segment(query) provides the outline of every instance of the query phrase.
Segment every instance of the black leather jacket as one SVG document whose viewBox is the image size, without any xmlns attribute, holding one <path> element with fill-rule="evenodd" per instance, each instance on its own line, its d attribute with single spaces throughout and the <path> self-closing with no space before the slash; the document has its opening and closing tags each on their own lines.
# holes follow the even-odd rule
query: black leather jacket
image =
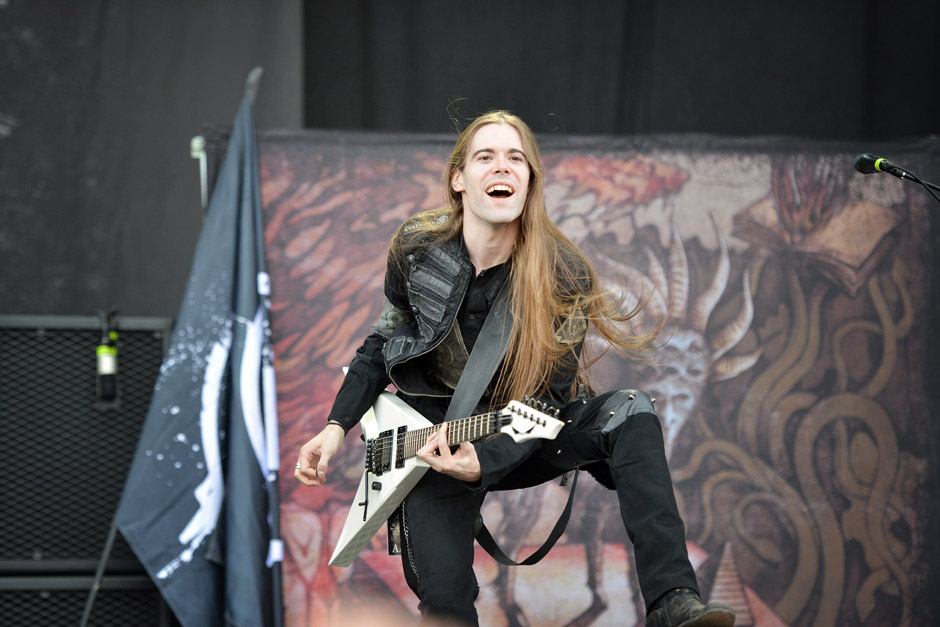
<svg viewBox="0 0 940 627">
<path fill-rule="evenodd" d="M 473 274 L 473 268 L 461 237 L 437 245 L 417 248 L 403 260 L 389 259 L 385 282 L 385 307 L 351 364 L 330 415 L 350 430 L 390 382 L 398 389 L 400 396 L 434 423 L 441 421 L 453 391 L 434 374 L 434 352 L 451 338 L 457 316 Z M 510 472 L 538 449 L 539 441 L 533 440 L 519 444 L 506 436 L 475 444 L 483 472 L 483 480 L 477 489 L 485 489 Z M 550 382 L 548 396 L 560 399 L 552 404 L 560 407 L 572 386 L 575 375 L 558 373 Z"/>
<path fill-rule="evenodd" d="M 396 311 L 395 326 L 373 327 L 376 331 L 388 335 L 383 352 L 390 381 L 403 393 L 410 396 L 449 396 L 453 394 L 433 372 L 431 354 L 448 340 L 472 277 L 473 267 L 460 238 L 436 246 L 418 249 L 407 255 L 402 267 L 390 262 L 386 277 L 386 312 L 391 305 Z M 380 323 L 387 318 L 382 316 Z M 461 361 L 466 364 L 465 356 Z"/>
</svg>

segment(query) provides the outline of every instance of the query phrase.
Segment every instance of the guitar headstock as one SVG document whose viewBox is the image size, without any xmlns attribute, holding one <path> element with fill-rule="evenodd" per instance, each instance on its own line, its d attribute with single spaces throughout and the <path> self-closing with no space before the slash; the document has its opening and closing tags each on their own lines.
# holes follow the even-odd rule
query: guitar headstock
<svg viewBox="0 0 940 627">
<path fill-rule="evenodd" d="M 518 442 L 536 438 L 553 439 L 557 436 L 564 423 L 557 418 L 558 410 L 544 403 L 526 397 L 525 402 L 512 401 L 500 411 L 501 416 L 510 418 L 510 423 L 499 429 L 509 435 Z"/>
</svg>

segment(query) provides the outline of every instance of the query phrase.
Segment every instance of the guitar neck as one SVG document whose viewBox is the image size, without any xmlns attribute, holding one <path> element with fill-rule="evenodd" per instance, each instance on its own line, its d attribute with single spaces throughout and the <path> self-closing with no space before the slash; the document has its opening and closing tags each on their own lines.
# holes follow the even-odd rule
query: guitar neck
<svg viewBox="0 0 940 627">
<path fill-rule="evenodd" d="M 497 432 L 498 424 L 494 413 L 487 413 L 447 422 L 447 441 L 450 446 L 454 446 L 466 441 L 474 441 Z M 432 426 L 408 432 L 405 437 L 403 457 L 407 458 L 414 457 L 418 451 L 426 444 L 429 437 L 439 431 L 441 425 L 432 425 Z"/>
</svg>

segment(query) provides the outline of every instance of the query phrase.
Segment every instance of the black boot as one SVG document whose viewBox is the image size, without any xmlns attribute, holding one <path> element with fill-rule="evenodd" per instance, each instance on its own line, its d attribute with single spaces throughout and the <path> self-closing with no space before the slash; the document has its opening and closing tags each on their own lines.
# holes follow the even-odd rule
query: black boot
<svg viewBox="0 0 940 627">
<path fill-rule="evenodd" d="M 646 627 L 733 627 L 735 620 L 735 613 L 729 605 L 718 602 L 704 604 L 696 592 L 689 589 L 680 589 L 657 603 L 655 608 L 647 615 Z"/>
</svg>

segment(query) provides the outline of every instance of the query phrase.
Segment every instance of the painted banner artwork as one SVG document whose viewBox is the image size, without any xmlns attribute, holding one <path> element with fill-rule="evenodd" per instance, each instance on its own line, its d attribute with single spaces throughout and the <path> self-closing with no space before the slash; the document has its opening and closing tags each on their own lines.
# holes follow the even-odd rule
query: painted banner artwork
<svg viewBox="0 0 940 627">
<path fill-rule="evenodd" d="M 627 332 L 648 330 L 668 315 L 657 349 L 636 363 L 604 352 L 591 338 L 593 384 L 599 389 L 638 387 L 651 393 L 662 421 L 676 494 L 686 523 L 688 546 L 705 597 L 733 604 L 740 625 L 927 625 L 937 621 L 929 587 L 938 507 L 927 486 L 939 460 L 931 458 L 929 345 L 936 260 L 929 240 L 930 216 L 940 208 L 922 188 L 889 176 L 862 176 L 851 167 L 859 147 L 767 139 L 726 140 L 696 136 L 660 138 L 542 138 L 550 215 L 591 258 L 606 286 L 624 297 L 624 307 L 646 303 Z M 331 464 L 328 486 L 311 490 L 290 479 L 299 447 L 322 427 L 349 360 L 381 310 L 386 243 L 406 216 L 441 205 L 440 176 L 453 137 L 353 133 L 270 131 L 260 135 L 260 159 L 279 401 L 286 625 L 334 625 L 354 607 L 373 608 L 389 624 L 415 618 L 417 602 L 405 584 L 398 558 L 387 556 L 383 531 L 348 569 L 327 566 L 362 471 L 364 447 L 355 428 Z M 632 574 L 631 550 L 613 495 L 585 475 L 580 484 L 571 521 L 557 547 L 538 565 L 506 570 L 478 548 L 479 612 L 484 625 L 642 625 L 645 610 Z M 527 490 L 489 495 L 483 515 L 507 554 L 526 556 L 546 537 L 563 506 L 567 488 L 554 483 Z M 895 145 L 890 157 L 929 180 L 936 180 L 938 141 L 924 140 Z"/>
</svg>

